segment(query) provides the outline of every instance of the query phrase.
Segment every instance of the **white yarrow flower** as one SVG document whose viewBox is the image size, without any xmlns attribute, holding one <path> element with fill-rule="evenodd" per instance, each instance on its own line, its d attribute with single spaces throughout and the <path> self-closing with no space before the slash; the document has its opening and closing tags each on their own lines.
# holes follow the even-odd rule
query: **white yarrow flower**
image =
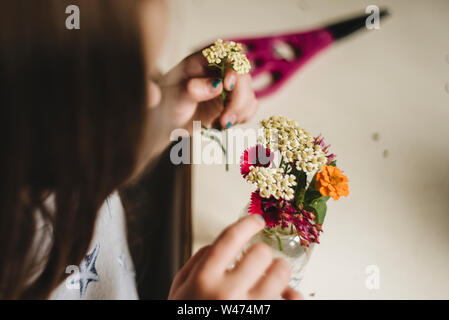
<svg viewBox="0 0 449 320">
<path fill-rule="evenodd" d="M 259 189 L 260 195 L 264 198 L 268 198 L 273 197 L 277 199 L 282 198 L 286 200 L 292 200 L 294 197 L 294 190 L 292 187 L 296 185 L 296 179 L 294 175 L 284 174 L 283 169 L 279 168 L 256 167 L 252 167 L 246 178 L 249 182 L 253 184 Z"/>
<path fill-rule="evenodd" d="M 221 39 L 217 39 L 213 45 L 203 50 L 202 51 L 203 56 L 207 59 L 208 63 L 218 65 L 223 62 L 229 63 L 236 72 L 240 74 L 248 74 L 251 68 L 251 65 L 245 54 L 242 52 L 243 48 L 241 44 L 232 41 L 228 42 L 225 42 Z"/>
<path fill-rule="evenodd" d="M 277 150 L 281 153 L 284 162 L 290 163 L 295 166 L 297 170 L 301 170 L 307 173 L 314 172 L 321 169 L 326 162 L 326 158 L 324 153 L 320 146 L 314 144 L 314 138 L 305 130 L 298 126 L 295 121 L 289 120 L 282 116 L 273 116 L 268 119 L 262 120 L 261 123 L 264 133 L 262 138 L 258 141 L 271 150 Z"/>
</svg>

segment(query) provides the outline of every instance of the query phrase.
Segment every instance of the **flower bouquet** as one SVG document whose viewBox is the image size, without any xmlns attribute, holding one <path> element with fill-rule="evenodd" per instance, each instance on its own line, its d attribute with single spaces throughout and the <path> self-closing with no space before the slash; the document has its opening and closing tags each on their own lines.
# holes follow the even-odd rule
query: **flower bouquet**
<svg viewBox="0 0 449 320">
<path fill-rule="evenodd" d="M 314 245 L 318 243 L 320 234 L 323 230 L 322 226 L 327 210 L 327 202 L 331 197 L 336 201 L 342 196 L 349 196 L 348 179 L 336 165 L 336 156 L 329 152 L 329 145 L 325 144 L 322 136 L 313 137 L 304 129 L 298 126 L 296 122 L 280 116 L 273 116 L 268 119 L 261 121 L 262 134 L 259 138 L 259 144 L 244 151 L 241 157 L 240 167 L 243 178 L 258 188 L 251 195 L 251 199 L 243 214 L 260 214 L 266 222 L 266 227 L 249 242 L 251 243 L 263 241 L 273 248 L 274 256 L 282 256 L 288 260 L 292 268 L 292 278 L 290 284 L 293 288 L 297 287 L 303 275 L 303 269 L 309 258 Z"/>
</svg>

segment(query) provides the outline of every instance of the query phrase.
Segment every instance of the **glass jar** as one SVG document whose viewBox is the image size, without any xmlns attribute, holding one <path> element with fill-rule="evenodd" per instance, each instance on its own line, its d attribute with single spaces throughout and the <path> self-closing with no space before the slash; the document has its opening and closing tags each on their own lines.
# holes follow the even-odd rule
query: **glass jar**
<svg viewBox="0 0 449 320">
<path fill-rule="evenodd" d="M 292 288 L 298 290 L 299 285 L 304 276 L 305 267 L 309 260 L 315 244 L 311 243 L 309 247 L 305 247 L 300 244 L 300 238 L 295 232 L 291 233 L 291 229 L 271 228 L 267 227 L 254 236 L 245 247 L 245 251 L 251 245 L 259 242 L 263 242 L 269 246 L 272 250 L 274 258 L 280 257 L 285 259 L 291 265 L 291 278 L 289 284 Z M 242 217 L 248 215 L 248 211 L 249 203 L 242 212 Z"/>
</svg>

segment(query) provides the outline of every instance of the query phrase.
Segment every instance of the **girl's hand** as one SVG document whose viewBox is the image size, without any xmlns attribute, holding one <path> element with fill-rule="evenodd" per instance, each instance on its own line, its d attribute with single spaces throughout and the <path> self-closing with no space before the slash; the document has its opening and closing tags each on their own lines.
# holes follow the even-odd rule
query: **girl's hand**
<svg viewBox="0 0 449 320">
<path fill-rule="evenodd" d="M 220 71 L 210 67 L 200 51 L 186 58 L 173 69 L 161 78 L 157 83 L 160 89 L 160 101 L 157 107 L 158 111 L 162 112 L 171 129 L 183 128 L 192 133 L 192 121 L 200 120 L 203 126 L 209 127 L 213 126 L 225 128 L 239 123 L 243 123 L 251 119 L 255 114 L 258 108 L 258 103 L 251 85 L 251 75 L 238 75 L 233 69 L 227 69 L 223 83 L 218 80 Z M 228 92 L 226 102 L 224 107 L 220 95 L 223 88 Z"/>
<path fill-rule="evenodd" d="M 231 299 L 235 300 L 250 299 L 275 299 L 281 296 L 285 299 L 290 300 L 302 299 L 301 294 L 288 286 L 290 275 L 290 265 L 282 258 L 272 259 L 271 249 L 263 243 L 253 244 L 232 269 L 229 268 L 250 238 L 264 227 L 264 221 L 259 216 L 254 214 L 243 218 L 229 227 L 218 237 L 214 243 L 199 250 L 176 275 L 169 294 L 169 299 L 213 299 L 226 300 Z"/>
</svg>

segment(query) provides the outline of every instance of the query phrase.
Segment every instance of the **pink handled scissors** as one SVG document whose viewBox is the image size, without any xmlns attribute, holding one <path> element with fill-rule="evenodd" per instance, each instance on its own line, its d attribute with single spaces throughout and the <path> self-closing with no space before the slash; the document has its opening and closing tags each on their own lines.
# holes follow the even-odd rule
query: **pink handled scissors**
<svg viewBox="0 0 449 320">
<path fill-rule="evenodd" d="M 335 41 L 341 39 L 356 31 L 365 27 L 366 20 L 367 16 L 363 15 L 327 26 L 326 27 L 304 32 L 249 38 L 241 38 L 227 39 L 241 43 L 245 46 L 247 56 L 252 65 L 251 74 L 254 79 L 263 75 L 269 75 L 270 81 L 268 85 L 260 89 L 256 90 L 256 97 L 262 98 L 275 92 L 285 84 L 295 72 L 304 65 L 319 52 L 331 45 Z M 285 59 L 276 55 L 276 46 L 280 43 L 286 44 L 292 49 L 293 55 L 292 59 Z M 380 10 L 380 17 L 388 15 L 387 10 Z"/>
</svg>

